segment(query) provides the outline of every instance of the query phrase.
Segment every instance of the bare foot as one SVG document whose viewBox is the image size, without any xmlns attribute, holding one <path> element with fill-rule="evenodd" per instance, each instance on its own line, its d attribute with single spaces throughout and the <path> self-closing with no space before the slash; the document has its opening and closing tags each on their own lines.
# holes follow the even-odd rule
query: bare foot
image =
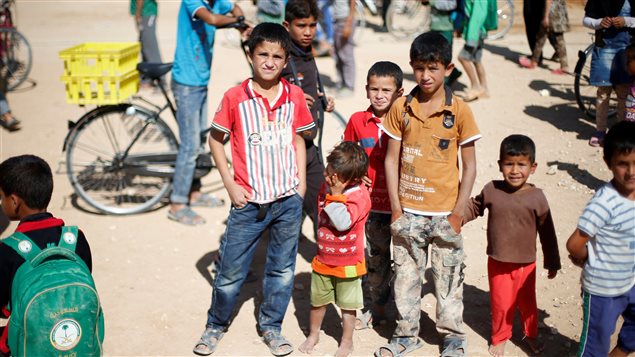
<svg viewBox="0 0 635 357">
<path fill-rule="evenodd" d="M 298 348 L 300 351 L 306 354 L 311 354 L 319 341 L 319 337 L 314 337 L 310 334 L 307 338 Z"/>
<path fill-rule="evenodd" d="M 335 357 L 347 357 L 351 355 L 353 351 L 353 345 L 352 341 L 348 342 L 341 342 L 339 347 L 335 354 Z"/>
<path fill-rule="evenodd" d="M 525 337 L 525 339 L 524 339 L 531 350 L 534 354 L 539 354 L 543 351 L 545 347 L 543 343 L 537 340 L 537 338 L 533 338 Z"/>
<path fill-rule="evenodd" d="M 496 345 L 491 344 L 488 350 L 491 356 L 498 357 L 504 356 L 506 341 L 504 341 Z"/>
</svg>

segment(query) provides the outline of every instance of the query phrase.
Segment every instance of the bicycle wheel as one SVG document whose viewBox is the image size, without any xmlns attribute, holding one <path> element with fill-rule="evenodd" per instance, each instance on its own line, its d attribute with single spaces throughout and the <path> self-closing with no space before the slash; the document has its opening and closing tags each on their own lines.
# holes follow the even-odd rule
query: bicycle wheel
<svg viewBox="0 0 635 357">
<path fill-rule="evenodd" d="M 514 15 L 514 5 L 513 0 L 497 0 L 497 6 L 498 28 L 497 30 L 489 32 L 487 38 L 489 40 L 494 40 L 503 38 L 510 30 L 513 25 Z"/>
<path fill-rule="evenodd" d="M 148 210 L 160 202 L 170 190 L 178 143 L 171 129 L 159 118 L 154 118 L 152 112 L 138 106 L 126 104 L 99 107 L 85 115 L 72 130 L 66 142 L 66 156 L 67 174 L 74 190 L 86 203 L 102 212 L 118 215 L 138 213 Z"/>
<path fill-rule="evenodd" d="M 430 28 L 430 6 L 423 6 L 420 1 L 404 0 L 393 0 L 388 7 L 386 18 L 386 24 L 389 32 L 396 38 L 400 40 L 411 39 Z"/>
<path fill-rule="evenodd" d="M 590 74 L 591 53 L 595 45 L 591 44 L 583 51 L 579 51 L 578 56 L 579 57 L 574 70 L 574 90 L 577 104 L 581 111 L 590 118 L 596 118 L 596 109 L 597 87 L 589 84 Z M 612 90 L 609 100 L 609 109 L 608 116 L 611 117 L 617 114 L 617 98 L 615 92 Z"/>
<path fill-rule="evenodd" d="M 32 54 L 30 45 L 24 36 L 19 32 L 12 28 L 0 28 L 0 74 L 7 82 L 7 90 L 13 90 L 26 80 L 30 72 L 32 65 Z"/>
</svg>

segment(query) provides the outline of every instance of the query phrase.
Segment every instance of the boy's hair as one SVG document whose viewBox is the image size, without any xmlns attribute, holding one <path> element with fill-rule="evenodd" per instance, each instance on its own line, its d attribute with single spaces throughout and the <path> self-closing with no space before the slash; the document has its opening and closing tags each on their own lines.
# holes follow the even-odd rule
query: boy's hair
<svg viewBox="0 0 635 357">
<path fill-rule="evenodd" d="M 380 61 L 373 64 L 369 70 L 367 76 L 367 84 L 369 81 L 371 76 L 384 77 L 391 77 L 393 78 L 398 89 L 402 88 L 403 82 L 403 73 L 400 67 L 396 64 L 392 62 L 388 61 Z"/>
<path fill-rule="evenodd" d="M 533 164 L 535 161 L 535 154 L 536 150 L 534 142 L 528 137 L 524 135 L 517 134 L 513 134 L 505 138 L 501 143 L 500 148 L 499 159 L 502 160 L 504 156 L 528 156 L 531 163 Z"/>
<path fill-rule="evenodd" d="M 625 49 L 626 63 L 628 64 L 630 62 L 635 60 L 635 44 L 631 44 Z"/>
<path fill-rule="evenodd" d="M 29 208 L 42 210 L 46 209 L 51 199 L 53 188 L 53 179 L 51 170 L 48 164 L 42 158 L 32 155 L 22 155 L 9 158 L 0 164 L 0 188 L 6 196 L 14 194 L 22 199 Z"/>
<path fill-rule="evenodd" d="M 603 156 L 604 160 L 609 163 L 614 155 L 619 153 L 622 154 L 631 154 L 635 149 L 635 122 L 627 121 L 621 121 L 610 128 L 604 139 Z"/>
<path fill-rule="evenodd" d="M 291 40 L 287 30 L 282 25 L 275 23 L 269 23 L 265 22 L 257 25 L 252 31 L 247 43 L 250 53 L 253 54 L 257 46 L 265 41 L 279 44 L 285 52 L 285 57 L 288 57 L 291 49 Z"/>
<path fill-rule="evenodd" d="M 343 141 L 333 148 L 327 158 L 327 162 L 335 173 L 344 181 L 349 181 L 352 183 L 359 183 L 361 180 L 367 173 L 369 165 L 369 159 L 363 148 L 356 143 L 351 141 Z"/>
<path fill-rule="evenodd" d="M 316 21 L 319 20 L 321 13 L 317 5 L 316 0 L 289 0 L 285 8 L 285 20 L 289 23 L 296 19 L 304 19 L 313 16 Z"/>
<path fill-rule="evenodd" d="M 416 37 L 412 43 L 410 49 L 410 62 L 422 62 L 427 63 L 436 62 L 440 62 L 447 67 L 451 62 L 452 57 L 451 54 L 451 47 L 449 43 L 442 35 L 437 32 L 426 32 Z"/>
</svg>

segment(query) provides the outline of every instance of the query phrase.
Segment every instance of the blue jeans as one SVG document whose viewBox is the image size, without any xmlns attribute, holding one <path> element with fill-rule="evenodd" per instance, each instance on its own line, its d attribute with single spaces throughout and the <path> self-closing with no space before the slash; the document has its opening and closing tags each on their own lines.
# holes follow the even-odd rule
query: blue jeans
<svg viewBox="0 0 635 357">
<path fill-rule="evenodd" d="M 207 86 L 188 86 L 172 81 L 171 85 L 177 108 L 176 117 L 179 129 L 179 146 L 173 179 L 173 187 L 170 199 L 171 203 L 186 204 L 189 202 L 189 194 L 192 187 L 197 156 L 202 149 L 201 135 L 200 132 L 208 126 L 207 109 Z M 197 180 L 196 185 L 200 187 L 200 180 Z"/>
<path fill-rule="evenodd" d="M 210 309 L 208 311 L 207 327 L 223 330 L 228 326 L 238 295 L 247 275 L 256 249 L 263 232 L 269 228 L 269 236 L 263 280 L 263 299 L 259 311 L 258 324 L 261 331 L 280 331 L 283 318 L 289 303 L 292 293 L 299 235 L 301 223 L 303 198 L 297 194 L 272 201 L 265 216 L 261 221 L 257 219 L 259 204 L 249 203 L 245 207 L 238 209 L 232 206 L 227 223 L 227 227 L 219 249 L 220 259 L 217 265 L 217 276 L 214 282 Z"/>
</svg>

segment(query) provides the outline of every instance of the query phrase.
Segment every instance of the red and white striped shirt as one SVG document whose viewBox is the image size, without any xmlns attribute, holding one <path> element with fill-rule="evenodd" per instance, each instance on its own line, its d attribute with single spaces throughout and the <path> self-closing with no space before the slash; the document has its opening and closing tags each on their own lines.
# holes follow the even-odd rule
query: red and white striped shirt
<svg viewBox="0 0 635 357">
<path fill-rule="evenodd" d="M 278 95 L 271 106 L 268 100 L 253 90 L 250 79 L 245 80 L 241 85 L 232 88 L 226 92 L 212 122 L 213 129 L 229 134 L 235 181 L 250 192 L 252 196 L 251 203 L 267 203 L 295 193 L 299 182 L 294 138 L 295 134 L 310 129 L 315 125 L 306 104 L 302 90 L 281 78 Z"/>
</svg>

